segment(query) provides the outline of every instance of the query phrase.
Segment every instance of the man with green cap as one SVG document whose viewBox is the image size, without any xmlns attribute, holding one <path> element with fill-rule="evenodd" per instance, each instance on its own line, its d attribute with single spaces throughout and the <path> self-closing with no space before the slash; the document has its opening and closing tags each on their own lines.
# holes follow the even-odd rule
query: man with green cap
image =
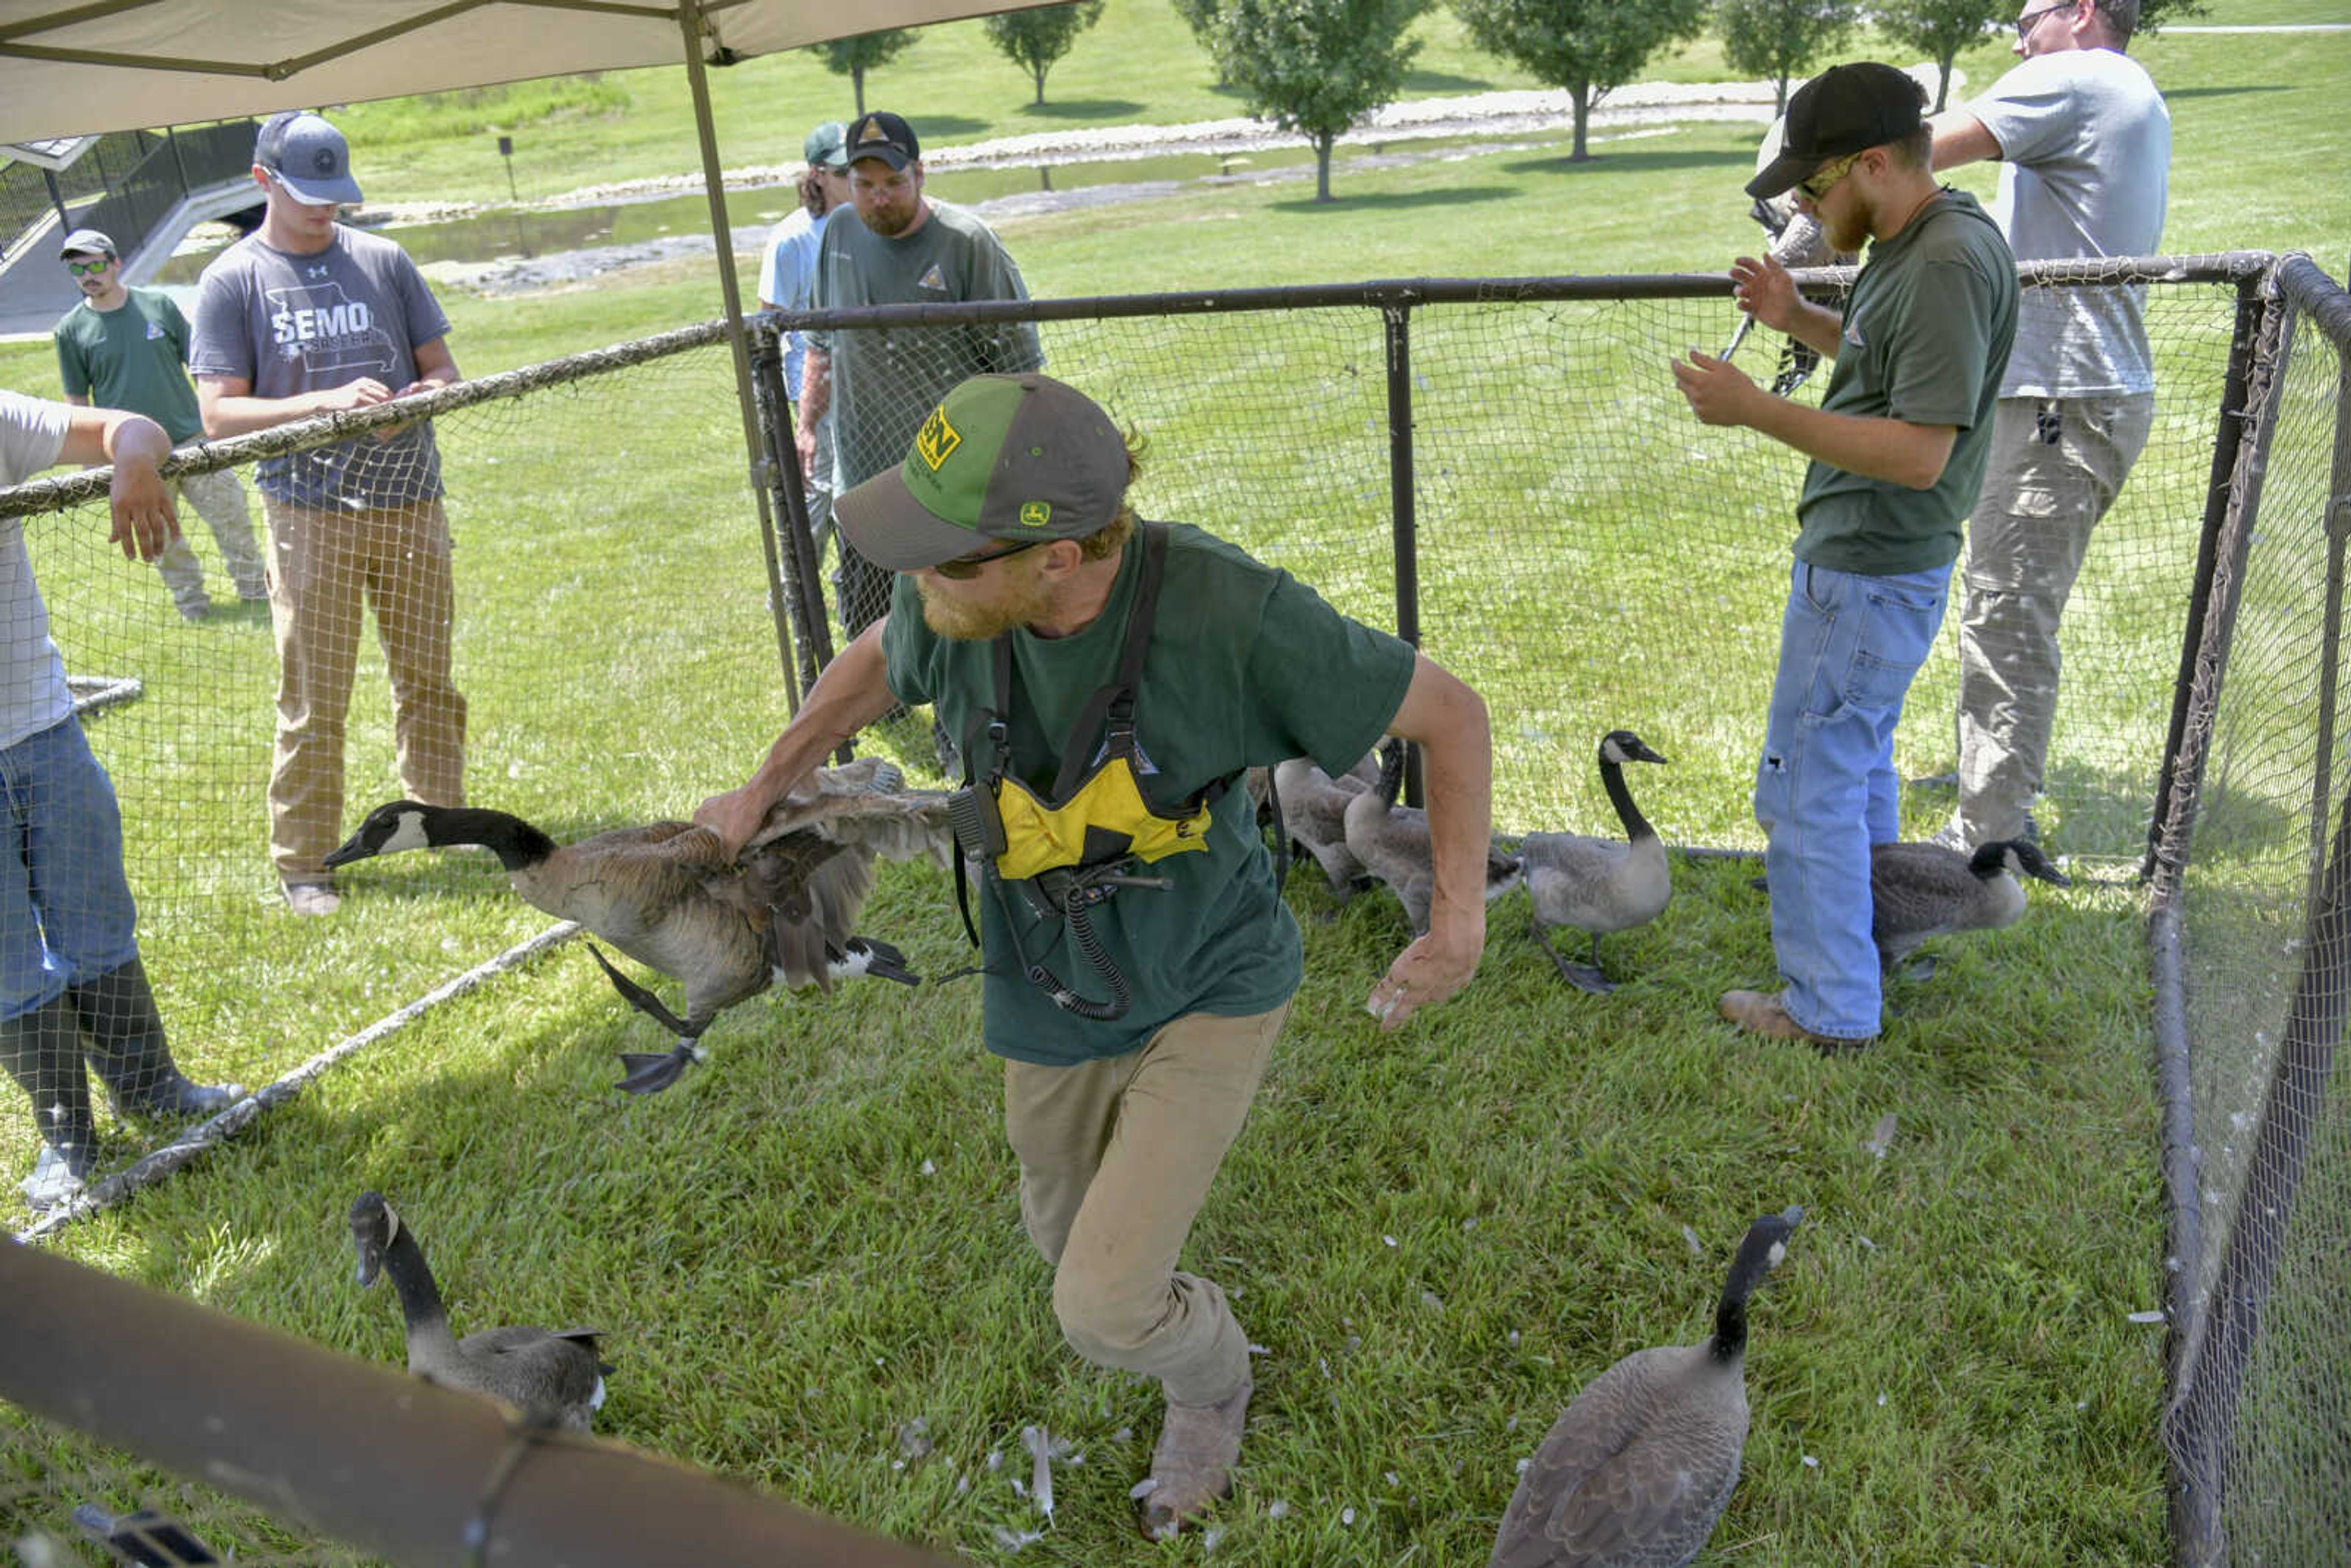
<svg viewBox="0 0 2351 1568">
<path fill-rule="evenodd" d="M 986 1048 L 1005 1059 L 1006 1118 L 1028 1235 L 1054 1268 L 1053 1306 L 1066 1341 L 1090 1362 L 1160 1378 L 1168 1405 L 1140 1521 L 1155 1536 L 1183 1529 L 1229 1491 L 1251 1388 L 1247 1337 L 1217 1284 L 1177 1268 L 1179 1251 L 1250 1103 L 1302 974 L 1301 936 L 1277 887 L 1241 771 L 1305 755 L 1338 776 L 1388 734 L 1424 747 L 1437 886 L 1428 932 L 1405 949 L 1370 994 L 1369 1009 L 1390 1030 L 1468 982 L 1483 949 L 1491 745 L 1484 704 L 1470 688 L 1397 639 L 1342 616 L 1307 586 L 1196 528 L 1139 520 L 1127 495 L 1138 465 L 1129 440 L 1099 405 L 1058 380 L 1029 372 L 967 379 L 930 412 L 903 464 L 841 496 L 835 516 L 847 543 L 895 577 L 888 611 L 834 659 L 747 785 L 705 802 L 695 819 L 738 846 L 787 789 L 894 703 L 932 703 L 967 758 L 956 831 L 979 871 Z"/>
</svg>

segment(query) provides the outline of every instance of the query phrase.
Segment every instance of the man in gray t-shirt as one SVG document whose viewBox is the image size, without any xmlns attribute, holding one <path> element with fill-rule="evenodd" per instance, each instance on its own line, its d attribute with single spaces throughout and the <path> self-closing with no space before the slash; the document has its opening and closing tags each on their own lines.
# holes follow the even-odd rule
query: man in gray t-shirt
<svg viewBox="0 0 2351 1568">
<path fill-rule="evenodd" d="M 820 308 L 907 303 L 935 304 L 1029 297 L 1019 269 L 986 223 L 959 208 L 925 198 L 919 142 L 904 118 L 877 111 L 852 123 L 846 141 L 852 209 L 828 221 L 819 251 L 812 304 Z M 947 392 L 975 373 L 1039 371 L 1044 363 L 1033 323 L 811 331 L 798 413 L 798 442 L 804 471 L 814 460 L 816 423 L 834 406 L 835 486 L 841 493 L 904 460 L 915 432 Z M 842 540 L 836 586 L 845 634 L 851 637 L 887 612 L 892 578 L 865 560 Z"/>
<path fill-rule="evenodd" d="M 1970 526 L 1961 623 L 1957 814 L 1938 838 L 1963 848 L 2034 833 L 2030 807 L 2042 785 L 2061 666 L 2057 627 L 2095 527 L 2113 503 L 2146 442 L 2152 422 L 2154 380 L 2138 287 L 2027 289 L 1994 423 L 1992 456 Z M 1988 158 L 2002 162 L 1994 213 L 2020 260 L 2113 257 L 2154 254 L 2161 240 L 2171 136 L 2166 106 L 2147 74 L 2122 52 L 2137 20 L 2139 0 L 2021 0 L 2015 49 L 2023 58 L 1980 97 L 1933 120 L 1937 169 Z"/>
<path fill-rule="evenodd" d="M 428 419 L 261 462 L 257 475 L 271 537 L 270 596 L 280 658 L 277 745 L 269 789 L 271 852 L 290 908 L 299 915 L 330 915 L 339 904 L 323 858 L 342 838 L 343 732 L 365 612 L 371 603 L 391 679 L 401 780 L 411 798 L 431 804 L 461 805 L 465 706 L 451 670 L 452 576 L 438 455 Z M 445 339 L 450 324 L 409 257 L 394 242 L 337 224 L 339 204 L 360 200 L 343 136 L 317 114 L 286 113 L 271 118 L 257 140 L 253 177 L 267 194 L 262 227 L 216 257 L 201 277 L 189 360 L 207 434 L 216 439 L 438 389 L 460 379 Z"/>
</svg>

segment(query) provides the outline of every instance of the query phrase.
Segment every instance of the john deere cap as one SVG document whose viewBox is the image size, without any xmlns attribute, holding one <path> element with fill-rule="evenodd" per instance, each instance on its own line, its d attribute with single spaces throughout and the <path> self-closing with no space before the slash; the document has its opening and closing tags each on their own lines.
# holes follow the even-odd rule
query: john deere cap
<svg viewBox="0 0 2351 1568">
<path fill-rule="evenodd" d="M 838 172 L 847 169 L 848 158 L 845 151 L 846 127 L 842 122 L 827 120 L 810 131 L 804 141 L 804 160 L 810 166 Z"/>
<path fill-rule="evenodd" d="M 1926 92 L 1907 72 L 1876 61 L 1835 65 L 1802 85 L 1791 99 L 1785 114 L 1782 152 L 1743 188 L 1750 197 L 1767 200 L 1794 187 L 1830 160 L 1901 140 L 1920 128 Z"/>
<path fill-rule="evenodd" d="M 850 543 L 869 560 L 888 570 L 909 572 L 985 549 L 992 540 L 1082 538 L 1110 523 L 1126 489 L 1129 467 L 1125 439 L 1105 411 L 1076 389 L 1040 373 L 972 376 L 952 390 L 922 425 L 902 466 L 863 482 L 836 499 L 834 514 Z"/>
<path fill-rule="evenodd" d="M 360 202 L 361 191 L 349 171 L 349 149 L 343 135 L 320 116 L 307 112 L 286 112 L 272 116 L 264 125 L 256 141 L 255 162 L 271 174 L 296 200 L 311 206 Z"/>
</svg>

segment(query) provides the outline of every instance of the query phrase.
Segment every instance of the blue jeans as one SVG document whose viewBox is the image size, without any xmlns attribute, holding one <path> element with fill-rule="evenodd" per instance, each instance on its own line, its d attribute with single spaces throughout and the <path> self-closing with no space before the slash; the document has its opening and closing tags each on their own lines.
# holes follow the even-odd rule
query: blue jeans
<svg viewBox="0 0 2351 1568">
<path fill-rule="evenodd" d="M 1892 738 L 1910 684 L 1930 649 L 1944 615 L 1951 568 L 1881 577 L 1843 572 L 1794 562 L 1755 795 L 1755 817 L 1769 837 L 1766 862 L 1775 954 L 1788 1016 L 1814 1034 L 1846 1040 L 1873 1038 L 1880 1030 L 1880 973 L 1871 930 L 1869 846 L 1897 838 L 1897 780 L 1892 767 Z"/>
<path fill-rule="evenodd" d="M 0 813 L 5 813 L 6 844 L 0 851 L 0 1019 L 12 1019 L 43 1007 L 71 986 L 86 983 L 136 958 L 135 905 L 123 873 L 120 817 L 109 778 L 90 752 L 77 719 L 71 717 L 0 750 Z"/>
</svg>

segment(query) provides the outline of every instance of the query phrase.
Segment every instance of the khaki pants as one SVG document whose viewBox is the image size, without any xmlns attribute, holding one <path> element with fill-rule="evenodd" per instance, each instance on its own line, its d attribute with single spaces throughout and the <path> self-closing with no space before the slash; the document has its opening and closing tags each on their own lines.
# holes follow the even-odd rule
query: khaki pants
<svg viewBox="0 0 2351 1568">
<path fill-rule="evenodd" d="M 451 629 L 454 601 L 446 520 L 438 500 L 384 509 L 316 510 L 264 498 L 273 549 L 270 596 L 280 664 L 277 741 L 269 789 L 272 856 L 283 881 L 326 881 L 323 858 L 342 838 L 345 724 L 365 610 L 372 605 L 392 687 L 399 776 L 409 797 L 428 804 L 461 805 L 465 704 L 451 680 Z"/>
<path fill-rule="evenodd" d="M 184 510 L 192 509 L 204 520 L 215 541 L 238 599 L 259 600 L 266 593 L 265 568 L 254 538 L 245 491 L 234 471 L 221 470 L 209 473 L 184 475 L 168 483 L 187 504 L 181 518 L 183 531 L 156 559 L 156 566 L 176 607 L 187 613 L 198 613 L 209 606 L 202 564 L 184 536 L 188 522 Z"/>
<path fill-rule="evenodd" d="M 2059 623 L 2095 525 L 2111 507 L 2150 434 L 2154 395 L 2144 393 L 2053 400 L 1999 399 L 1987 474 L 1969 528 L 1959 644 L 1959 829 L 1970 846 L 2022 836 L 2032 799 L 2042 787 L 2060 674 Z"/>
<path fill-rule="evenodd" d="M 1071 1347 L 1092 1363 L 1160 1377 L 1171 1403 L 1206 1406 L 1230 1397 L 1249 1377 L 1248 1342 L 1216 1283 L 1176 1269 L 1176 1260 L 1224 1155 L 1238 1134 L 1290 1008 L 1288 1003 L 1268 1013 L 1238 1019 L 1195 1013 L 1175 1019 L 1138 1051 L 1062 1068 L 1006 1061 L 1006 1129 L 1020 1166 L 1019 1202 L 1028 1235 L 1055 1269 L 1055 1313 Z"/>
</svg>

